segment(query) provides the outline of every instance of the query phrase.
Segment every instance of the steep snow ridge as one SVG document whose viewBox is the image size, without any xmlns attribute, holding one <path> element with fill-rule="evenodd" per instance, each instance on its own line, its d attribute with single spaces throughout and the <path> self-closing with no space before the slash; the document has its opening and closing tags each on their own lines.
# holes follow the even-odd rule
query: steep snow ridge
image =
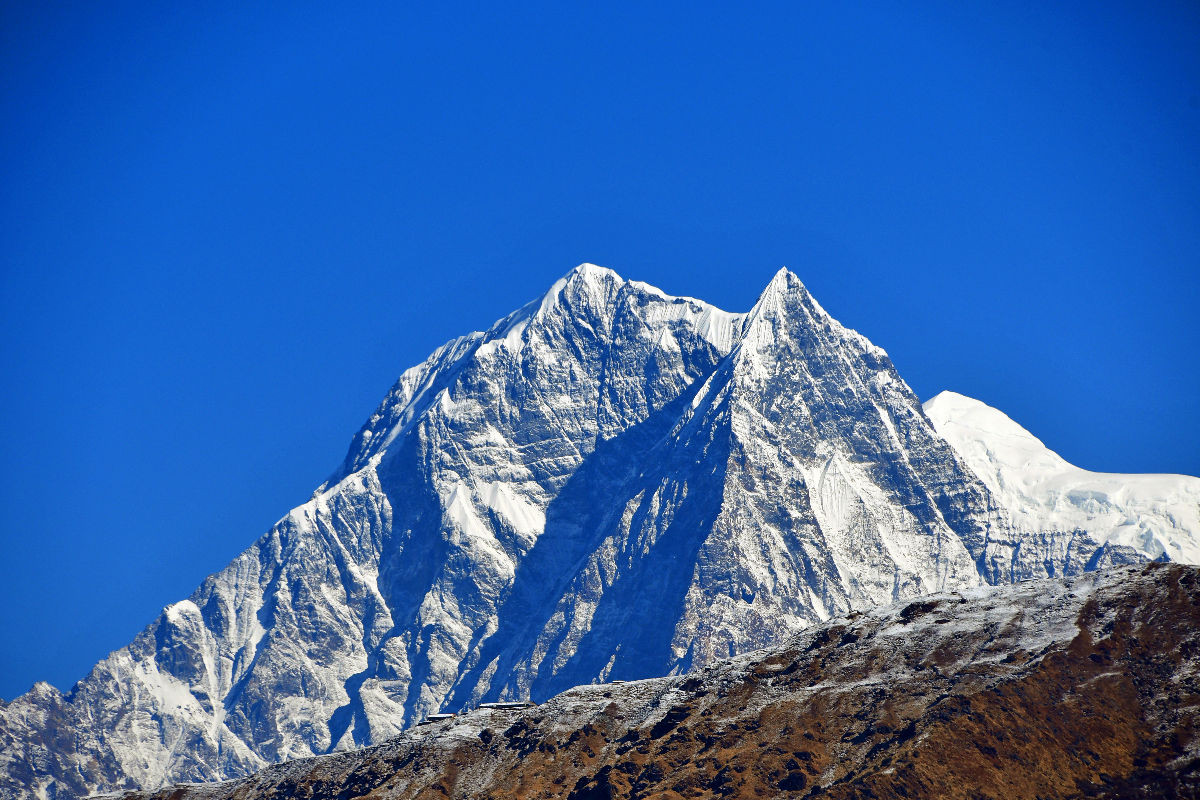
<svg viewBox="0 0 1200 800">
<path fill-rule="evenodd" d="M 1003 413 L 975 399 L 946 390 L 925 403 L 923 408 L 936 428 L 1007 509 L 1016 525 L 1039 531 L 1085 530 L 1098 541 L 1130 547 L 1149 559 L 1164 557 L 1179 563 L 1200 564 L 1200 478 L 1176 475 L 1094 473 L 1071 465 Z"/>
<path fill-rule="evenodd" d="M 453 375 L 457 366 L 476 349 L 485 334 L 474 332 L 452 340 L 437 349 L 421 364 L 405 370 L 378 408 L 352 441 L 346 460 L 336 473 L 317 490 L 324 490 L 365 466 L 373 456 L 380 453 L 410 430 L 422 413 L 436 400 L 447 379 Z M 506 327 L 503 338 L 507 339 L 512 331 Z"/>
<path fill-rule="evenodd" d="M 821 601 L 813 605 L 830 613 L 890 600 L 916 592 L 973 585 L 982 580 L 966 547 L 969 530 L 946 522 L 936 511 L 940 467 L 910 460 L 905 448 L 933 454 L 946 447 L 921 420 L 907 386 L 896 375 L 885 352 L 830 318 L 792 272 L 780 269 L 749 316 L 746 331 L 737 353 L 738 393 L 748 400 L 734 406 L 747 420 L 734 428 L 753 441 L 756 427 L 770 432 L 770 446 L 759 457 L 783 461 L 766 473 L 797 476 L 796 497 L 782 512 L 789 513 L 809 504 L 813 518 L 794 521 L 809 528 L 795 554 L 803 561 L 829 557 L 838 579 L 831 582 L 806 580 Z M 972 487 L 977 516 L 987 512 L 978 487 Z M 896 497 L 896 491 L 934 506 L 913 510 L 911 500 Z M 898 425 L 910 432 L 907 444 L 897 434 Z"/>
</svg>

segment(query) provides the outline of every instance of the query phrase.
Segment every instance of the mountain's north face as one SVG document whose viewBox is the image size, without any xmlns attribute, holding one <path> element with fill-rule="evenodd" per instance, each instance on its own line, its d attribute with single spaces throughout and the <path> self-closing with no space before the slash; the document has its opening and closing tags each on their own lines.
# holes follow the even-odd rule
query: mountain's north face
<svg viewBox="0 0 1200 800">
<path fill-rule="evenodd" d="M 345 462 L 313 495 L 187 599 L 170 606 L 129 645 L 111 654 L 66 695 L 44 683 L 0 708 L 0 795 L 71 797 L 109 788 L 151 788 L 177 780 L 208 781 L 247 774 L 270 762 L 380 742 L 430 713 L 495 699 L 545 698 L 577 684 L 680 673 L 721 658 L 777 642 L 799 629 L 845 612 L 931 592 L 1077 572 L 1158 555 L 1076 525 L 1065 531 L 1009 512 L 1000 496 L 938 431 L 882 350 L 829 317 L 793 274 L 781 269 L 747 314 L 731 314 L 690 298 L 673 297 L 594 265 L 580 265 L 546 294 L 485 331 L 451 341 L 402 376 L 353 441 Z"/>
</svg>

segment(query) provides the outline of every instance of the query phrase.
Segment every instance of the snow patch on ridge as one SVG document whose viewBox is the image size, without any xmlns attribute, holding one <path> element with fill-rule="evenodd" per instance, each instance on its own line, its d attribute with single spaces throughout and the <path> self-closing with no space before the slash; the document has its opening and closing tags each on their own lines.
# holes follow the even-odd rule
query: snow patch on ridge
<svg viewBox="0 0 1200 800">
<path fill-rule="evenodd" d="M 532 540 L 537 538 L 545 528 L 546 520 L 544 511 L 531 501 L 517 494 L 508 483 L 491 482 L 482 484 L 480 496 L 484 504 L 500 516 L 518 533 Z"/>
</svg>

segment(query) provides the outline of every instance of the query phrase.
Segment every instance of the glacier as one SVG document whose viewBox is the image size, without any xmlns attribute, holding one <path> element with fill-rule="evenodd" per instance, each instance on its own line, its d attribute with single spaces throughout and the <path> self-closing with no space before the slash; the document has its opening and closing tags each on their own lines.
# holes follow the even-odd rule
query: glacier
<svg viewBox="0 0 1200 800">
<path fill-rule="evenodd" d="M 925 403 L 923 407 L 938 433 L 944 437 L 1004 507 L 1015 524 L 1023 530 L 1060 531 L 1083 530 L 1098 541 L 1131 548 L 1146 558 L 1200 565 L 1200 478 L 1182 475 L 1097 473 L 1073 466 L 1005 414 L 977 400 L 946 390 Z"/>
<path fill-rule="evenodd" d="M 1043 519 L 1037 502 L 1015 506 L 939 416 L 943 403 L 924 409 L 883 350 L 830 317 L 790 270 L 779 270 L 749 313 L 733 314 L 584 263 L 541 296 L 484 331 L 453 339 L 403 374 L 352 441 L 344 462 L 316 492 L 187 599 L 170 606 L 127 646 L 109 655 L 66 694 L 44 683 L 0 708 L 0 791 L 11 797 L 75 798 L 92 792 L 241 777 L 273 762 L 379 743 L 432 714 L 499 699 L 544 699 L 581 683 L 677 674 L 773 643 L 833 616 L 923 594 L 1089 571 L 1158 555 L 1093 518 Z M 1191 554 L 1194 516 L 1171 516 L 1184 527 L 1153 529 L 1167 556 Z"/>
</svg>

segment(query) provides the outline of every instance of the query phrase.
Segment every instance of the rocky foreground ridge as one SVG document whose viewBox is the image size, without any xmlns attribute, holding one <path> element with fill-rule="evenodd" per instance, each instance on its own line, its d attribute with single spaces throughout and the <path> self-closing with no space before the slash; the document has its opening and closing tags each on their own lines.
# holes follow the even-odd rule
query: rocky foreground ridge
<svg viewBox="0 0 1200 800">
<path fill-rule="evenodd" d="M 1200 796 L 1200 568 L 1150 563 L 1072 578 L 939 594 L 830 620 L 772 648 L 712 664 L 687 676 L 578 687 L 526 710 L 478 710 L 415 728 L 378 747 L 273 766 L 251 777 L 214 785 L 173 787 L 152 793 L 122 795 L 127 800 L 437 799 L 449 798 L 607 800 L 611 798 L 1031 798 L 1180 798 Z"/>
<path fill-rule="evenodd" d="M 213 781 L 254 773 L 270 763 L 380 743 L 431 714 L 500 699 L 546 699 L 578 684 L 686 673 L 727 657 L 774 644 L 829 618 L 924 594 L 1056 576 L 1196 551 L 1200 480 L 1181 477 L 1170 490 L 1129 497 L 1054 478 L 1008 492 L 1008 478 L 1026 462 L 988 460 L 990 445 L 960 452 L 939 431 L 883 350 L 830 317 L 792 272 L 778 271 L 749 313 L 731 314 L 692 298 L 676 297 L 594 265 L 582 265 L 490 329 L 454 339 L 401 377 L 351 443 L 346 459 L 325 484 L 184 601 L 173 604 L 127 646 L 111 654 L 66 693 L 44 683 L 0 707 L 0 797 L 66 799 L 104 790 L 160 787 L 178 780 Z M 938 421 L 957 437 L 953 413 Z"/>
</svg>

